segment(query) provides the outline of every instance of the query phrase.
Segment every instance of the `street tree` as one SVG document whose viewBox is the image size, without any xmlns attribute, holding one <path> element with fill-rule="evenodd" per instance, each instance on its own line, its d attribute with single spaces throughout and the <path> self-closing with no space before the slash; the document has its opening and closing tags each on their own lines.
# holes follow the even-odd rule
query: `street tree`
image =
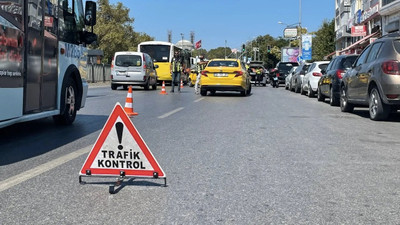
<svg viewBox="0 0 400 225">
<path fill-rule="evenodd" d="M 333 19 L 330 21 L 325 20 L 318 31 L 315 32 L 315 36 L 313 37 L 312 46 L 312 59 L 315 60 L 324 60 L 324 56 L 325 56 L 335 51 L 335 23 Z"/>
<path fill-rule="evenodd" d="M 114 5 L 109 3 L 109 0 L 99 0 L 98 3 L 99 6 L 97 14 L 97 22 L 94 28 L 94 32 L 98 35 L 97 46 L 92 46 L 102 50 L 103 50 L 104 54 L 103 62 L 110 63 L 113 56 L 116 51 L 132 51 L 137 50 L 137 45 L 142 41 L 152 40 L 154 39 L 146 34 L 134 32 L 133 26 L 134 18 L 129 17 L 129 8 L 126 7 L 120 2 Z"/>
</svg>

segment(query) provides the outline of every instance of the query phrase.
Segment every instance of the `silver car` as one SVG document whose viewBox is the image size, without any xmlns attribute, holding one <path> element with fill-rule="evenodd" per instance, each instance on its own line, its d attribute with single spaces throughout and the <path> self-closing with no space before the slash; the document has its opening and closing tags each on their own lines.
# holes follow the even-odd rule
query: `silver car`
<svg viewBox="0 0 400 225">
<path fill-rule="evenodd" d="M 341 92 L 340 103 L 341 111 L 346 112 L 351 112 L 356 107 L 360 106 L 369 107 L 369 111 L 370 119 L 375 120 L 383 120 L 387 119 L 390 113 L 399 109 L 400 105 L 400 33 L 393 33 L 378 39 L 364 49 L 352 66 L 346 73 L 342 79 L 340 88 Z"/>
</svg>

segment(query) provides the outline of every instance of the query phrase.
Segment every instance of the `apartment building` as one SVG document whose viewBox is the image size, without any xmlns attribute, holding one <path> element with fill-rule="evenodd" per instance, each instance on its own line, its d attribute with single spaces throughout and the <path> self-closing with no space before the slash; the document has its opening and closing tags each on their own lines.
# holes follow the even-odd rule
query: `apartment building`
<svg viewBox="0 0 400 225">
<path fill-rule="evenodd" d="M 335 17 L 336 47 L 336 55 L 360 53 L 366 46 L 382 35 L 393 32 L 399 31 L 400 23 L 400 0 L 335 0 L 335 8 L 336 12 Z"/>
</svg>

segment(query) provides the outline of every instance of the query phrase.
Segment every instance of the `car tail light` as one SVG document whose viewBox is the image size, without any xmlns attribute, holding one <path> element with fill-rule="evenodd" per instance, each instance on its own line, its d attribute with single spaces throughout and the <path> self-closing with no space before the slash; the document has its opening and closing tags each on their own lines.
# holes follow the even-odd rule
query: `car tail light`
<svg viewBox="0 0 400 225">
<path fill-rule="evenodd" d="M 113 75 L 110 75 L 111 80 L 113 80 Z"/>
<path fill-rule="evenodd" d="M 344 77 L 345 71 L 344 70 L 338 69 L 336 72 L 336 74 L 337 78 L 342 79 L 343 75 Z"/>
<path fill-rule="evenodd" d="M 314 76 L 318 76 L 318 77 L 322 76 L 322 74 L 318 72 L 313 72 L 312 75 Z"/>
<path fill-rule="evenodd" d="M 147 67 L 144 54 L 143 55 L 143 62 L 144 66 L 143 64 L 143 69 L 147 69 Z"/>
<path fill-rule="evenodd" d="M 279 77 L 281 75 L 278 73 L 276 73 L 276 77 Z"/>
<path fill-rule="evenodd" d="M 146 81 L 146 76 L 143 76 L 143 81 Z"/>
<path fill-rule="evenodd" d="M 394 99 L 398 98 L 399 95 L 395 95 L 391 94 L 393 95 L 389 94 L 387 95 L 386 95 L 388 99 Z"/>
<path fill-rule="evenodd" d="M 243 72 L 241 71 L 234 71 L 235 75 L 235 77 L 238 77 L 243 75 Z"/>
<path fill-rule="evenodd" d="M 204 70 L 202 72 L 201 70 L 201 75 L 207 77 L 208 77 L 208 74 L 206 74 L 210 72 Z"/>
<path fill-rule="evenodd" d="M 397 60 L 393 60 L 391 61 L 387 61 L 383 63 L 382 64 L 382 69 L 385 74 L 394 75 L 400 75 L 400 66 L 398 61 Z"/>
<path fill-rule="evenodd" d="M 114 68 L 114 58 L 113 56 L 111 63 L 111 69 Z"/>
</svg>

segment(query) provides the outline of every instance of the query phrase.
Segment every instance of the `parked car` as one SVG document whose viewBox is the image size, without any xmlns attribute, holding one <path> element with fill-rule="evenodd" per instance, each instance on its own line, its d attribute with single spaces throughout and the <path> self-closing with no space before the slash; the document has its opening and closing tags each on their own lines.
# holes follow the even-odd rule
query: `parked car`
<svg viewBox="0 0 400 225">
<path fill-rule="evenodd" d="M 276 76 L 278 77 L 279 84 L 285 84 L 285 79 L 287 76 L 292 67 L 300 65 L 296 62 L 278 62 L 276 66 L 277 72 Z"/>
<path fill-rule="evenodd" d="M 251 78 L 251 82 L 252 84 L 256 84 L 258 83 L 256 79 L 257 79 L 257 73 L 256 75 L 257 70 L 260 70 L 262 74 L 261 75 L 260 80 L 261 78 L 260 83 L 261 85 L 266 86 L 267 82 L 267 78 L 265 73 L 265 69 L 263 65 L 263 62 L 259 61 L 253 61 L 251 62 L 250 63 L 248 69 L 249 74 Z"/>
<path fill-rule="evenodd" d="M 244 96 L 251 94 L 251 87 L 250 76 L 243 62 L 237 59 L 211 59 L 201 74 L 200 87 L 200 94 L 203 96 L 207 95 L 208 90 L 213 94 L 217 91 L 238 91 Z"/>
<path fill-rule="evenodd" d="M 293 66 L 295 67 L 292 67 L 285 79 L 285 89 L 287 90 L 291 90 L 291 81 L 293 73 L 294 73 L 297 68 L 297 66 Z"/>
<path fill-rule="evenodd" d="M 318 83 L 317 97 L 318 101 L 324 101 L 328 97 L 331 106 L 338 106 L 340 99 L 340 83 L 345 72 L 349 69 L 359 55 L 340 55 L 331 60 L 326 69 L 322 71 L 322 75 Z"/>
<path fill-rule="evenodd" d="M 291 89 L 289 90 L 296 92 L 296 93 L 300 93 L 302 81 L 304 76 L 308 69 L 310 65 L 310 63 L 302 63 L 302 64 L 297 67 L 299 68 L 297 68 L 292 76 L 291 81 Z"/>
<path fill-rule="evenodd" d="M 314 61 L 310 66 L 308 70 L 303 79 L 300 93 L 302 94 L 306 94 L 306 92 L 309 98 L 313 97 L 317 91 L 318 87 L 318 82 L 320 79 L 322 75 L 321 70 L 325 70 L 327 67 L 329 63 L 329 61 Z"/>
<path fill-rule="evenodd" d="M 341 82 L 341 92 L 340 103 L 341 111 L 345 112 L 349 112 L 353 111 L 354 107 L 365 106 L 369 107 L 369 111 L 370 119 L 375 120 L 384 120 L 388 118 L 390 112 L 399 110 L 400 104 L 400 33 L 396 32 L 382 37 L 376 40 L 365 48 L 356 60 L 351 69 L 347 71 Z"/>
<path fill-rule="evenodd" d="M 129 85 L 138 86 L 142 86 L 147 91 L 151 85 L 153 90 L 157 89 L 157 76 L 156 69 L 158 66 L 153 64 L 153 60 L 148 54 L 139 52 L 133 52 L 128 51 L 124 52 L 116 52 L 112 61 L 111 66 L 111 90 L 117 90 L 118 86 L 122 86 L 125 90 Z"/>
</svg>

